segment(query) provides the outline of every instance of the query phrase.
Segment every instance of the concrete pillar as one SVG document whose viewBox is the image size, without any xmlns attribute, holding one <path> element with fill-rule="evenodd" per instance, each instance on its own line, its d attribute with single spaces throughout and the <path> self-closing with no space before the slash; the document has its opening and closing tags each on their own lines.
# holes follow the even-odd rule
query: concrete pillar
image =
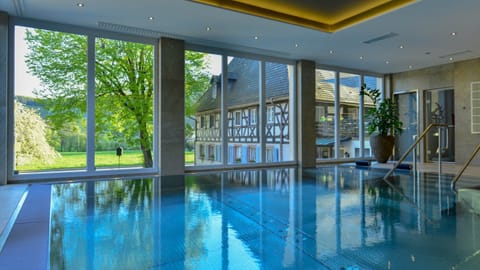
<svg viewBox="0 0 480 270">
<path fill-rule="evenodd" d="M 385 74 L 383 78 L 384 85 L 384 92 L 383 94 L 385 98 L 389 98 L 393 97 L 393 91 L 394 93 L 393 85 L 393 81 L 392 74 Z"/>
<path fill-rule="evenodd" d="M 315 139 L 316 141 L 315 128 L 315 62 L 304 60 L 297 61 L 297 128 L 298 132 L 297 135 L 298 162 L 300 166 L 304 168 L 311 167 L 315 167 L 316 161 L 316 146 Z"/>
<path fill-rule="evenodd" d="M 159 166 L 161 175 L 178 175 L 184 173 L 184 140 L 185 136 L 184 131 L 185 114 L 184 109 L 184 67 L 185 63 L 184 58 L 184 41 L 168 38 L 161 38 L 159 42 L 159 106 L 159 135 Z"/>
<path fill-rule="evenodd" d="M 8 44 L 8 32 L 9 18 L 8 14 L 4 12 L 0 12 L 0 185 L 5 185 L 7 182 L 7 168 L 8 170 L 7 161 L 7 155 L 8 151 L 7 146 L 7 129 L 8 123 L 7 119 L 8 109 Z"/>
</svg>

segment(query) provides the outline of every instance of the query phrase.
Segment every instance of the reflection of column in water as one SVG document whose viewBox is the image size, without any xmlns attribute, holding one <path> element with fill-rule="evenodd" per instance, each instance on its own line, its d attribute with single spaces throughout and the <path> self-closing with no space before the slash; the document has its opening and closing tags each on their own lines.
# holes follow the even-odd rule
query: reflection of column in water
<svg viewBox="0 0 480 270">
<path fill-rule="evenodd" d="M 295 201 L 295 190 L 294 181 L 288 178 L 289 186 L 289 214 L 288 219 L 287 238 L 285 246 L 283 260 L 282 265 L 285 267 L 289 267 L 293 265 L 295 261 Z M 299 246 L 302 245 L 303 235 L 299 234 L 296 239 Z M 299 250 L 304 250 L 300 246 Z M 301 193 L 298 198 L 301 199 Z M 301 224 L 298 224 L 300 229 Z M 300 193 L 302 189 L 299 189 Z M 301 201 L 299 200 L 299 204 Z M 288 176 L 289 175 L 287 171 Z M 301 209 L 301 207 L 298 208 Z"/>
<path fill-rule="evenodd" d="M 95 263 L 94 264 L 95 252 L 95 223 L 94 225 L 95 217 L 95 182 L 90 181 L 86 183 L 87 187 L 86 188 L 86 193 L 87 215 L 87 229 L 85 230 L 86 234 L 85 236 L 87 240 L 86 239 L 87 259 L 86 257 L 87 263 L 87 269 L 94 269 Z"/>
<path fill-rule="evenodd" d="M 335 188 L 335 215 L 336 221 L 335 219 L 336 229 L 336 251 L 339 252 L 341 251 L 341 194 L 340 179 L 338 166 L 335 166 L 334 170 Z"/>
<path fill-rule="evenodd" d="M 152 260 L 154 263 L 154 265 L 161 265 L 161 253 L 162 251 L 161 246 L 162 238 L 160 237 L 161 233 L 161 221 L 162 221 L 160 212 L 161 206 L 161 194 L 160 179 L 154 177 L 153 182 L 153 207 L 151 207 L 152 214 L 153 242 L 153 249 Z"/>
<path fill-rule="evenodd" d="M 220 194 L 221 202 L 221 220 L 222 224 L 221 235 L 222 239 L 221 244 L 222 248 L 221 252 L 222 256 L 222 268 L 223 270 L 227 270 L 229 265 L 229 259 L 228 261 L 229 255 L 228 256 L 229 252 L 228 230 L 229 228 L 228 223 L 225 212 L 224 201 L 224 190 L 225 182 L 228 181 L 228 177 L 225 172 L 221 176 L 221 189 Z"/>
<path fill-rule="evenodd" d="M 361 241 L 361 245 L 363 248 L 366 244 L 366 236 L 367 238 L 366 232 L 366 228 L 365 199 L 364 175 L 365 171 L 360 171 L 359 176 L 359 192 L 361 211 L 361 225 L 360 229 Z"/>
</svg>

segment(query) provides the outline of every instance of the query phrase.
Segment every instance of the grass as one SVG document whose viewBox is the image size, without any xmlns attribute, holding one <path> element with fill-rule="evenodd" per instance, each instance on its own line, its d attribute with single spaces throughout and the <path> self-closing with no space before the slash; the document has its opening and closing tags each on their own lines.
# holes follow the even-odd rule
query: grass
<svg viewBox="0 0 480 270">
<path fill-rule="evenodd" d="M 17 166 L 16 170 L 21 171 L 40 171 L 47 170 L 70 169 L 81 169 L 86 168 L 86 152 L 60 152 L 61 156 L 49 164 L 45 164 L 40 162 L 35 162 L 21 166 Z M 116 151 L 99 151 L 95 152 L 95 165 L 97 168 L 118 167 L 134 167 L 143 166 L 143 156 L 140 150 L 124 150 L 120 160 L 116 155 Z M 193 164 L 194 160 L 194 152 L 185 152 L 185 164 Z"/>
</svg>

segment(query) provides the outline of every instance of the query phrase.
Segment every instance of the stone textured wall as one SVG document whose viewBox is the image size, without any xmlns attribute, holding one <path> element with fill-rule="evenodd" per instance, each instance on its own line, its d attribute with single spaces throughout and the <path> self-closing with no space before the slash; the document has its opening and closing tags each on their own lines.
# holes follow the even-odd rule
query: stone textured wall
<svg viewBox="0 0 480 270">
<path fill-rule="evenodd" d="M 394 92 L 406 91 L 416 89 L 419 91 L 419 131 L 423 131 L 424 127 L 423 94 L 424 90 L 439 89 L 454 89 L 455 121 L 455 160 L 457 164 L 463 164 L 466 162 L 476 145 L 480 143 L 480 134 L 471 134 L 470 99 L 470 83 L 476 81 L 480 81 L 480 58 L 468 60 L 416 70 L 392 74 L 392 86 Z M 480 165 L 480 158 L 478 157 L 473 160 L 472 165 Z M 423 151 L 421 151 L 421 159 L 423 162 Z"/>
</svg>

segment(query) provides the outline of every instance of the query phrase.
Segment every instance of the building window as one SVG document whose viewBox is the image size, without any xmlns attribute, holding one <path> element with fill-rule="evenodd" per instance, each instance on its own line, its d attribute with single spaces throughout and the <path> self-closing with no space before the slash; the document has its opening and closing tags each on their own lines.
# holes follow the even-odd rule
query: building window
<svg viewBox="0 0 480 270">
<path fill-rule="evenodd" d="M 201 116 L 200 119 L 200 128 L 205 128 L 205 116 Z"/>
<path fill-rule="evenodd" d="M 219 128 L 220 116 L 221 115 L 217 113 L 216 115 L 215 113 L 215 128 Z"/>
<path fill-rule="evenodd" d="M 241 124 L 241 111 L 235 111 L 234 114 L 234 125 L 236 126 L 240 126 Z"/>
<path fill-rule="evenodd" d="M 257 121 L 257 112 L 256 108 L 253 108 L 249 110 L 249 115 L 250 125 L 256 125 Z"/>
<path fill-rule="evenodd" d="M 210 114 L 209 117 L 209 128 L 214 128 L 215 126 L 215 116 L 214 114 Z"/>
<path fill-rule="evenodd" d="M 241 146 L 239 145 L 235 145 L 234 148 L 234 161 L 238 163 L 240 163 L 242 161 L 241 154 Z"/>
<path fill-rule="evenodd" d="M 199 154 L 199 158 L 200 160 L 204 160 L 205 158 L 205 148 L 203 144 L 201 144 L 200 143 L 198 152 Z"/>
<path fill-rule="evenodd" d="M 271 147 L 267 147 L 266 150 L 266 161 L 267 163 L 272 162 L 273 162 L 273 148 Z"/>
<path fill-rule="evenodd" d="M 317 106 L 316 109 L 316 121 L 319 122 L 324 122 L 326 120 L 325 117 L 325 108 L 321 106 Z"/>
<path fill-rule="evenodd" d="M 211 144 L 209 145 L 208 146 L 208 160 L 210 161 L 214 161 L 215 159 L 215 146 Z"/>
<path fill-rule="evenodd" d="M 269 106 L 267 107 L 266 118 L 266 122 L 269 123 L 274 123 L 274 108 L 273 106 Z"/>
<path fill-rule="evenodd" d="M 252 145 L 248 146 L 247 152 L 248 158 L 248 162 L 255 162 L 257 161 L 256 150 L 257 149 L 255 145 Z"/>
</svg>

